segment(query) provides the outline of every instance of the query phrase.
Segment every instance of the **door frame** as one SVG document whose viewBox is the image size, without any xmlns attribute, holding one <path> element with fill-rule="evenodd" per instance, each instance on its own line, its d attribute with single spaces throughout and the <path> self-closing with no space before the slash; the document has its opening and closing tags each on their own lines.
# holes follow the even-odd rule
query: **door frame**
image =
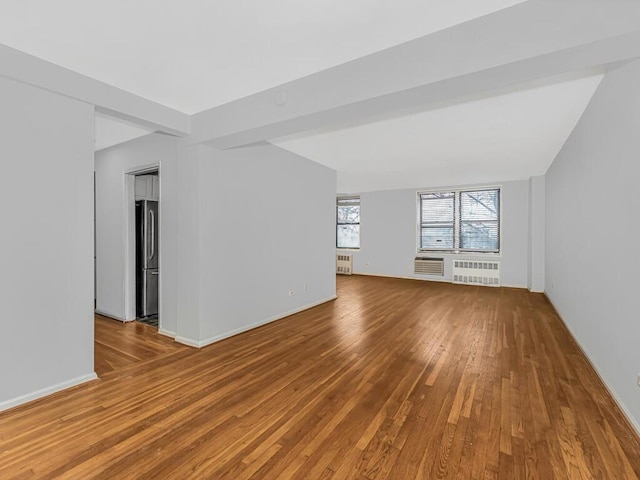
<svg viewBox="0 0 640 480">
<path fill-rule="evenodd" d="M 135 176 L 157 172 L 159 177 L 159 188 L 158 241 L 158 249 L 160 253 L 158 268 L 159 273 L 158 292 L 158 317 L 159 331 L 162 323 L 162 264 L 163 260 L 162 249 L 162 181 L 160 164 L 156 163 L 136 167 L 126 170 L 124 176 L 124 187 L 125 199 L 124 206 L 125 210 L 123 218 L 125 219 L 123 243 L 124 247 L 123 269 L 124 273 L 123 292 L 125 321 L 132 321 L 136 319 L 136 284 L 135 257 L 136 253 L 135 218 Z"/>
</svg>

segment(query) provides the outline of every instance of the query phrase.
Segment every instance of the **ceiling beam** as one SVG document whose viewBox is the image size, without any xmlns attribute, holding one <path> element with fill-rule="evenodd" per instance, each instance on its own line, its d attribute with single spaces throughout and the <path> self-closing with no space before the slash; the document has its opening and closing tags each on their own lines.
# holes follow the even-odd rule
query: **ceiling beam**
<svg viewBox="0 0 640 480">
<path fill-rule="evenodd" d="M 185 139 L 188 144 L 204 143 L 219 148 L 231 148 L 312 130 L 337 128 L 414 112 L 455 100 L 482 96 L 506 87 L 640 56 L 640 3 L 623 0 L 531 0 L 480 18 L 382 51 L 197 114 L 192 117 L 192 135 Z"/>
<path fill-rule="evenodd" d="M 126 91 L 88 77 L 6 46 L 0 44 L 0 76 L 27 84 L 94 105 L 97 111 L 145 126 L 152 129 L 173 135 L 184 136 L 190 134 L 190 116 Z"/>
</svg>

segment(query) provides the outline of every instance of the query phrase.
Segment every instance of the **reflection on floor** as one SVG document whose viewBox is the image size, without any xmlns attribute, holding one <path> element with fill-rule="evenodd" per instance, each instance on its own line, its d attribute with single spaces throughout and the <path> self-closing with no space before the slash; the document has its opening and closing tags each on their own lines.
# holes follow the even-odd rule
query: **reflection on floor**
<svg viewBox="0 0 640 480">
<path fill-rule="evenodd" d="M 136 319 L 136 321 L 153 327 L 158 328 L 158 317 L 157 315 L 154 315 L 150 316 Z"/>
<path fill-rule="evenodd" d="M 158 334 L 156 328 L 137 322 L 129 322 L 125 323 L 103 316 L 95 315 L 94 369 L 98 376 L 102 377 L 106 374 L 110 374 L 144 362 L 149 362 L 186 348 L 167 337 Z"/>
<path fill-rule="evenodd" d="M 640 476 L 640 441 L 545 297 L 522 289 L 454 285 L 445 283 L 358 276 L 337 278 L 338 299 L 199 349 L 181 346 L 139 322 L 122 323 L 96 318 L 96 339 L 126 361 L 136 362 L 105 374 L 100 378 L 0 414 L 0 479 L 66 478 L 141 479 L 387 479 L 612 479 L 637 480 Z"/>
</svg>

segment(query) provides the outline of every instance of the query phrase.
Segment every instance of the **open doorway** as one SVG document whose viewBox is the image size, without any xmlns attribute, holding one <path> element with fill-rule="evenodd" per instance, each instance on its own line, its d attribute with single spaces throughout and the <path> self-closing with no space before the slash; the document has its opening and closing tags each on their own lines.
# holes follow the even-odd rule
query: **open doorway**
<svg viewBox="0 0 640 480">
<path fill-rule="evenodd" d="M 159 262 L 158 233 L 159 203 L 158 187 L 159 183 L 158 172 L 135 176 L 135 216 L 136 288 L 136 320 L 158 327 L 159 285 Z"/>
<path fill-rule="evenodd" d="M 127 197 L 126 201 L 128 213 L 127 244 L 127 273 L 126 292 L 128 317 L 155 327 L 159 328 L 160 300 L 160 255 L 159 240 L 160 236 L 159 205 L 160 200 L 159 189 L 160 184 L 159 169 L 155 168 L 128 172 L 126 176 L 127 189 Z"/>
</svg>

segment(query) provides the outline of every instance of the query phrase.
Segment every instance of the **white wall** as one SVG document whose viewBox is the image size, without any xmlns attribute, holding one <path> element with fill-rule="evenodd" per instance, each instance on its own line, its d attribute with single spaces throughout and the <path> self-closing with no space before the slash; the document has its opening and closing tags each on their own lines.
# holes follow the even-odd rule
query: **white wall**
<svg viewBox="0 0 640 480">
<path fill-rule="evenodd" d="M 177 138 L 161 134 L 151 134 L 95 153 L 96 183 L 96 201 L 97 311 L 115 318 L 131 320 L 136 316 L 125 309 L 127 267 L 134 264 L 132 258 L 129 263 L 125 256 L 125 225 L 130 212 L 125 204 L 125 193 L 127 173 L 138 169 L 155 165 L 160 167 L 160 271 L 161 293 L 160 317 L 161 327 L 169 332 L 176 332 L 176 283 L 177 179 Z"/>
<path fill-rule="evenodd" d="M 546 193 L 544 176 L 534 176 L 529 179 L 529 239 L 528 262 L 528 287 L 531 291 L 540 293 L 544 292 L 545 266 L 545 199 Z"/>
<path fill-rule="evenodd" d="M 436 254 L 432 256 L 445 257 L 445 277 L 439 277 L 413 274 L 417 245 L 417 191 L 413 189 L 370 192 L 361 193 L 361 247 L 359 251 L 354 252 L 354 273 L 452 281 L 452 259 L 457 257 L 451 254 Z M 529 189 L 528 181 L 497 182 L 491 185 L 501 185 L 502 205 L 502 237 L 501 252 L 502 282 L 504 286 L 527 287 L 528 281 L 527 261 L 528 257 Z M 465 255 L 465 258 L 488 258 L 483 256 Z M 420 190 L 439 189 L 444 187 L 430 186 Z"/>
<path fill-rule="evenodd" d="M 0 176 L 0 300 L 2 331 L 0 347 L 0 410 L 95 377 L 93 361 L 93 132 L 93 106 L 0 77 L 0 117 L 2 172 Z"/>
<path fill-rule="evenodd" d="M 640 371 L 639 281 L 640 259 L 636 252 L 640 229 L 639 223 L 640 201 L 638 182 L 640 175 L 640 60 L 609 70 L 579 123 L 546 175 L 546 293 L 611 390 L 621 403 L 640 431 L 640 389 L 636 384 L 636 376 Z"/>
<path fill-rule="evenodd" d="M 335 266 L 334 251 L 336 176 L 335 171 L 270 145 L 260 145 L 225 151 L 218 150 L 205 146 L 190 147 L 180 162 L 182 188 L 185 195 L 181 197 L 179 242 L 181 254 L 179 281 L 179 315 L 178 334 L 182 342 L 202 345 L 335 297 Z M 197 191 L 185 189 L 195 180 L 199 181 Z M 199 318 L 199 325 L 194 325 L 193 318 Z"/>
</svg>

